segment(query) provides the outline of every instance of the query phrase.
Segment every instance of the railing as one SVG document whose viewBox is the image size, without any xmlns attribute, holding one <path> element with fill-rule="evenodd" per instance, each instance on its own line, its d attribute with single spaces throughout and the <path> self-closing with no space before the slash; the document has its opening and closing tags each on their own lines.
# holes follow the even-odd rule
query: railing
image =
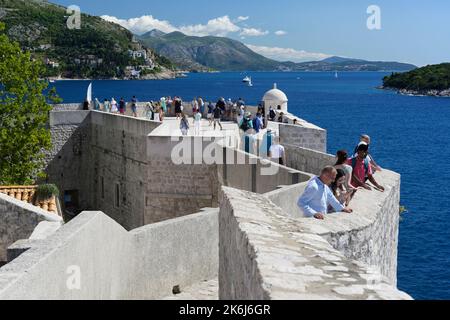
<svg viewBox="0 0 450 320">
<path fill-rule="evenodd" d="M 41 200 L 36 197 L 36 192 L 37 186 L 0 186 L 0 192 L 18 200 L 31 204 L 51 213 L 58 214 L 56 199 L 56 197 L 53 197 L 47 200 Z"/>
</svg>

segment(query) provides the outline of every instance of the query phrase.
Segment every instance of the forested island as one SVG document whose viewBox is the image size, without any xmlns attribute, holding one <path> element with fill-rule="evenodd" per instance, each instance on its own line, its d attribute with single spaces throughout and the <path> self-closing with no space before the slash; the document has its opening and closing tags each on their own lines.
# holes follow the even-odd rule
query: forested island
<svg viewBox="0 0 450 320">
<path fill-rule="evenodd" d="M 409 72 L 401 73 L 393 73 L 392 75 L 388 76 L 383 79 L 383 89 L 392 89 L 397 90 L 402 94 L 435 96 L 446 97 L 450 97 L 450 63 L 443 63 L 438 65 L 431 65 L 413 70 Z"/>
</svg>

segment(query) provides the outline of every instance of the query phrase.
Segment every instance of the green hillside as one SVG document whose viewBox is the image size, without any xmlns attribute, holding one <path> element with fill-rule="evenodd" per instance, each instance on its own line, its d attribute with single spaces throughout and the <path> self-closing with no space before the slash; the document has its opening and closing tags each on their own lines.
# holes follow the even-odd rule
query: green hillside
<svg viewBox="0 0 450 320">
<path fill-rule="evenodd" d="M 140 40 L 147 46 L 153 49 L 159 54 L 167 57 L 175 63 L 182 69 L 193 70 L 218 70 L 222 71 L 271 70 L 275 70 L 280 67 L 280 63 L 262 56 L 252 51 L 246 46 L 238 41 L 222 37 L 215 37 L 211 36 L 203 37 L 188 36 L 180 32 L 176 32 L 165 34 L 156 30 L 150 32 L 139 37 Z"/>
<path fill-rule="evenodd" d="M 433 90 L 442 91 L 450 89 L 450 62 L 437 65 L 431 65 L 413 70 L 406 73 L 395 73 L 390 76 L 384 78 L 384 87 L 402 90 L 409 90 L 419 92 L 423 92 Z"/>
<path fill-rule="evenodd" d="M 125 77 L 125 67 L 142 64 L 142 61 L 135 61 L 128 55 L 128 50 L 135 48 L 132 33 L 120 26 L 103 20 L 99 17 L 81 14 L 81 29 L 71 29 L 67 28 L 67 17 L 66 8 L 43 1 L 33 0 L 0 0 L 0 18 L 6 25 L 6 32 L 11 39 L 19 42 L 23 49 L 31 51 L 33 58 L 41 60 L 47 64 L 47 76 L 60 76 L 70 78 L 102 78 Z M 172 63 L 157 56 L 153 56 L 156 63 L 160 62 L 170 68 Z"/>
</svg>

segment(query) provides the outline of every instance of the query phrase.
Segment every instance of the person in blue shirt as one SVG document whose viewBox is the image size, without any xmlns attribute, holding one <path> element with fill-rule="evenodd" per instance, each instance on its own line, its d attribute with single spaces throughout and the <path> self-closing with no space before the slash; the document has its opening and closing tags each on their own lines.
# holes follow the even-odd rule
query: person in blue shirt
<svg viewBox="0 0 450 320">
<path fill-rule="evenodd" d="M 256 133 L 259 133 L 260 131 L 263 127 L 262 114 L 260 113 L 259 112 L 253 120 L 253 129 L 255 129 Z"/>
<path fill-rule="evenodd" d="M 354 211 L 348 207 L 344 207 L 336 198 L 328 186 L 336 180 L 337 170 L 333 167 L 327 165 L 322 171 L 320 176 L 312 179 L 308 184 L 304 192 L 297 202 L 298 206 L 303 212 L 306 217 L 313 217 L 320 220 L 324 220 L 325 216 L 328 212 L 328 206 L 331 206 L 337 212 L 343 212 L 350 213 Z"/>
</svg>

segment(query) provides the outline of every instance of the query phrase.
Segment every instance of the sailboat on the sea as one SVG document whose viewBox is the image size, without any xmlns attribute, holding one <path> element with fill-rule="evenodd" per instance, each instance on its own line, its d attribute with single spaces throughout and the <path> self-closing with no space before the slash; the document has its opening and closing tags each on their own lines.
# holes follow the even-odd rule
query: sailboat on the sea
<svg viewBox="0 0 450 320">
<path fill-rule="evenodd" d="M 247 76 L 241 81 L 244 83 L 251 83 L 252 81 L 251 77 Z"/>
<path fill-rule="evenodd" d="M 338 73 L 336 70 L 335 74 L 335 78 L 338 79 L 339 78 Z"/>
<path fill-rule="evenodd" d="M 245 83 L 250 87 L 252 87 L 253 86 L 252 79 L 251 77 L 247 76 L 241 81 L 244 83 Z"/>
<path fill-rule="evenodd" d="M 87 90 L 86 101 L 89 102 L 89 105 L 92 101 L 92 81 L 89 85 Z"/>
</svg>

